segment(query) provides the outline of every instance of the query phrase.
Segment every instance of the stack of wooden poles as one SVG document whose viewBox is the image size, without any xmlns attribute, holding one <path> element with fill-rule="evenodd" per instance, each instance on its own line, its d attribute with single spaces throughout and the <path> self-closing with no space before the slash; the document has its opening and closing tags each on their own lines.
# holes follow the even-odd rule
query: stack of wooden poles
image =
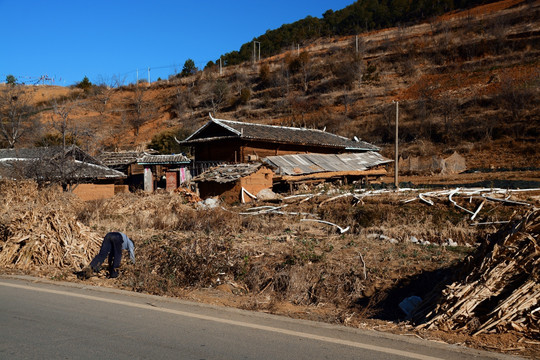
<svg viewBox="0 0 540 360">
<path fill-rule="evenodd" d="M 486 332 L 504 332 L 510 330 L 518 331 L 533 338 L 540 338 L 540 210 L 533 210 L 521 219 L 508 225 L 490 237 L 485 246 L 481 247 L 462 272 L 463 276 L 437 294 L 433 292 L 416 310 L 413 317 L 419 328 L 465 331 L 474 335 Z"/>
</svg>

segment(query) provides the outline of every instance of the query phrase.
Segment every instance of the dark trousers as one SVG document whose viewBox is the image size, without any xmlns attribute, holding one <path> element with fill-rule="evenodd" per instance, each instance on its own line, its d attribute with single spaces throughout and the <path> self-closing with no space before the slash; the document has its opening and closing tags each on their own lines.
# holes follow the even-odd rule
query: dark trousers
<svg viewBox="0 0 540 360">
<path fill-rule="evenodd" d="M 109 269 L 110 275 L 116 273 L 115 269 L 119 269 L 122 255 L 122 249 L 123 239 L 121 234 L 117 232 L 111 232 L 106 235 L 102 243 L 100 251 L 94 258 L 90 263 L 90 267 L 95 271 L 99 271 L 100 268 L 106 257 L 108 256 Z"/>
</svg>

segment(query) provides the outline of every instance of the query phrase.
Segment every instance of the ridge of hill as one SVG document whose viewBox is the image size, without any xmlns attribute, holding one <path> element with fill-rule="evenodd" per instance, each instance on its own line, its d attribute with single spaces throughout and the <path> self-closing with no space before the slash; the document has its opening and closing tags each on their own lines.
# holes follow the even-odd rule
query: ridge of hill
<svg viewBox="0 0 540 360">
<path fill-rule="evenodd" d="M 399 101 L 401 156 L 442 155 L 456 151 L 466 157 L 469 168 L 539 168 L 538 141 L 540 133 L 539 97 L 540 1 L 505 0 L 476 7 L 466 11 L 449 13 L 413 26 L 389 28 L 351 36 L 319 38 L 299 49 L 284 52 L 257 62 L 225 67 L 221 73 L 215 66 L 185 77 L 175 76 L 150 84 L 142 83 L 114 88 L 95 86 L 85 90 L 45 86 L 27 87 L 27 95 L 38 108 L 37 116 L 42 126 L 39 133 L 20 142 L 16 146 L 32 145 L 38 138 L 58 132 L 58 123 L 66 114 L 68 133 L 86 150 L 93 153 L 105 150 L 157 147 L 163 152 L 179 150 L 166 141 L 173 136 L 185 136 L 209 120 L 208 112 L 219 118 L 269 124 L 318 128 L 351 138 L 355 136 L 380 146 L 384 155 L 392 156 L 394 136 L 395 100 Z"/>
<path fill-rule="evenodd" d="M 281 52 L 285 48 L 293 45 L 293 49 L 297 44 L 301 46 L 307 41 L 322 37 L 353 35 L 378 29 L 395 26 L 399 24 L 410 24 L 434 16 L 440 15 L 446 12 L 466 9 L 482 4 L 495 2 L 498 0 L 453 0 L 431 1 L 404 1 L 400 0 L 388 1 L 355 0 L 355 2 L 339 10 L 327 10 L 321 18 L 309 16 L 289 24 L 285 24 L 276 29 L 268 31 L 252 40 L 260 43 L 259 51 L 263 57 L 273 56 Z M 237 65 L 244 62 L 253 60 L 253 41 L 243 44 L 238 51 L 232 51 L 221 56 L 221 61 L 228 65 Z"/>
</svg>

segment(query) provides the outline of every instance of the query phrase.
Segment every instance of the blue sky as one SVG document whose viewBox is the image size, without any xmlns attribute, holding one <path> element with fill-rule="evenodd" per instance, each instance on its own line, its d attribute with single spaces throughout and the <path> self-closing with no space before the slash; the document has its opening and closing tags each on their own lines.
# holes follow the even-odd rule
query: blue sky
<svg viewBox="0 0 540 360">
<path fill-rule="evenodd" d="M 147 78 L 149 66 L 152 81 L 180 71 L 186 59 L 192 58 L 200 69 L 210 60 L 215 60 L 222 54 L 239 49 L 241 45 L 264 33 L 269 29 L 275 29 L 283 24 L 290 23 L 308 16 L 320 17 L 328 9 L 337 10 L 351 4 L 354 0 L 284 0 L 180 1 L 154 0 L 150 1 L 100 0 L 89 1 L 69 0 L 62 1 L 56 0 L 0 0 L 0 29 L 2 36 L 0 56 L 0 82 L 4 81 L 8 74 L 14 75 L 21 82 L 31 83 L 45 75 L 55 79 L 55 84 L 67 86 L 79 81 L 86 75 L 93 83 L 108 82 L 114 77 L 122 77 L 128 82 L 134 82 L 139 68 L 139 78 Z"/>
</svg>

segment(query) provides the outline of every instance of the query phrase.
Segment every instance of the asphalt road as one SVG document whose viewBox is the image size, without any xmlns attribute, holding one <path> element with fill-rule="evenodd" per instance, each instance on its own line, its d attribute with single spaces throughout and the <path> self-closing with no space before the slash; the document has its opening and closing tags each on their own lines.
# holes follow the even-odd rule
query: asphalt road
<svg viewBox="0 0 540 360">
<path fill-rule="evenodd" d="M 54 282 L 36 278 L 0 276 L 0 359 L 262 359 L 461 359 L 510 359 L 502 355 L 420 340 L 416 338 L 366 331 L 321 323 L 297 320 L 264 314 L 198 304 L 171 299 L 72 283 Z"/>
</svg>

